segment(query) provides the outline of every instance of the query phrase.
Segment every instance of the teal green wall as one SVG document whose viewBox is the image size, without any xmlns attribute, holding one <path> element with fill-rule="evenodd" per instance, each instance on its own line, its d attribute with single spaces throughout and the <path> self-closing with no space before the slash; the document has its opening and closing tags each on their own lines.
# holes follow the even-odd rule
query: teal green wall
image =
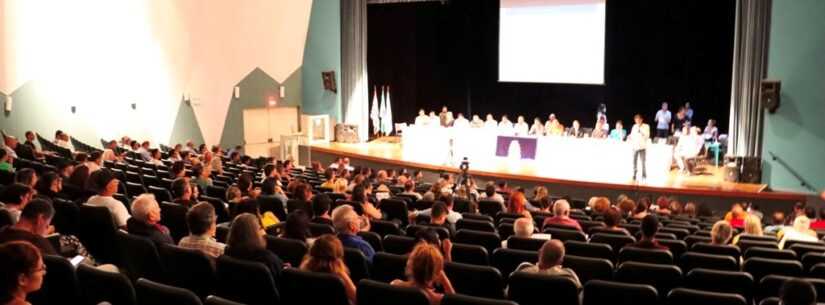
<svg viewBox="0 0 825 305">
<path fill-rule="evenodd" d="M 205 143 L 199 124 L 190 103 L 185 101 L 182 96 L 174 123 L 171 136 L 168 142 L 171 146 L 178 143 L 185 143 L 190 140 L 194 143 Z"/>
<path fill-rule="evenodd" d="M 773 0 L 769 54 L 768 78 L 781 81 L 781 106 L 775 114 L 765 113 L 763 145 L 763 155 L 766 161 L 762 179 L 775 189 L 805 191 L 791 174 L 779 164 L 771 159 L 768 152 L 773 152 L 784 160 L 816 189 L 825 188 L 825 0 Z"/>
<path fill-rule="evenodd" d="M 341 77 L 341 53 L 340 0 L 313 0 L 309 26 L 304 52 L 303 73 L 303 112 L 307 114 L 329 114 L 335 121 L 340 122 L 342 116 L 340 91 Z M 323 90 L 321 71 L 334 70 L 339 93 Z"/>
</svg>

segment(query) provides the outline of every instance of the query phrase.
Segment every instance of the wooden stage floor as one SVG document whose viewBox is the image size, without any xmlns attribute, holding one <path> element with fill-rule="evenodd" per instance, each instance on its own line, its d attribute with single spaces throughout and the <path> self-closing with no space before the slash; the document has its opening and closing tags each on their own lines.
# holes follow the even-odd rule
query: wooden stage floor
<svg viewBox="0 0 825 305">
<path fill-rule="evenodd" d="M 804 197 L 804 194 L 769 191 L 766 184 L 735 183 L 725 181 L 723 169 L 712 164 L 704 165 L 703 173 L 699 175 L 690 175 L 680 174 L 677 169 L 672 169 L 666 178 L 656 181 L 634 182 L 629 175 L 627 181 L 619 182 L 604 182 L 582 181 L 571 179 L 564 173 L 555 173 L 551 176 L 538 171 L 530 160 L 516 163 L 503 158 L 486 164 L 471 164 L 470 174 L 504 179 L 528 181 L 538 183 L 554 183 L 593 188 L 614 189 L 632 189 L 643 191 L 667 192 L 676 194 L 713 195 L 728 197 L 760 197 L 774 199 L 796 200 Z M 355 160 L 364 160 L 388 165 L 387 167 L 402 167 L 410 169 L 416 168 L 434 171 L 459 172 L 458 167 L 433 164 L 427 164 L 410 161 L 402 153 L 401 144 L 391 138 L 384 138 L 366 143 L 326 143 L 309 145 L 313 154 L 322 153 L 348 157 Z"/>
</svg>

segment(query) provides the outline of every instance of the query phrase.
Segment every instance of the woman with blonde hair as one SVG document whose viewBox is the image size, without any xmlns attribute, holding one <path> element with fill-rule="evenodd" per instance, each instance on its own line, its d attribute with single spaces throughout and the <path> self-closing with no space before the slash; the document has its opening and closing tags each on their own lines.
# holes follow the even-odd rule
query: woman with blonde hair
<svg viewBox="0 0 825 305">
<path fill-rule="evenodd" d="M 338 277 L 342 282 L 344 286 L 346 295 L 351 305 L 356 303 L 356 287 L 349 275 L 349 271 L 344 262 L 344 251 L 341 241 L 333 235 L 329 234 L 324 234 L 315 241 L 304 258 L 300 266 L 300 270 L 315 272 L 332 274 Z"/>
<path fill-rule="evenodd" d="M 753 215 L 747 215 L 744 221 L 744 232 L 735 236 L 731 244 L 736 246 L 742 235 L 749 236 L 763 236 L 762 224 L 759 218 Z"/>
<path fill-rule="evenodd" d="M 418 288 L 422 290 L 429 301 L 430 305 L 439 305 L 445 294 L 453 294 L 456 292 L 443 269 L 444 265 L 444 259 L 438 247 L 427 243 L 418 243 L 409 255 L 407 262 L 406 269 L 407 280 L 403 280 L 397 279 L 392 281 L 390 285 Z M 435 285 L 439 285 L 443 288 L 444 294 L 436 292 Z"/>
<path fill-rule="evenodd" d="M 348 185 L 348 183 L 346 179 L 342 178 L 336 178 L 332 186 L 333 193 L 337 193 L 342 194 L 346 193 Z"/>
</svg>

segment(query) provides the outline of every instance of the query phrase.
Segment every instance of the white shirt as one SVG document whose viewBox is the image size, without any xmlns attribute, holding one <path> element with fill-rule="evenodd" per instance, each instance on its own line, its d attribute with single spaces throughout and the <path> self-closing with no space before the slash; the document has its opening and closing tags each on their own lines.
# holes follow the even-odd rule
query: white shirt
<svg viewBox="0 0 825 305">
<path fill-rule="evenodd" d="M 127 210 L 125 205 L 119 201 L 110 196 L 103 197 L 105 196 L 93 195 L 95 196 L 90 197 L 86 203 L 87 205 L 91 206 L 102 207 L 106 207 L 111 213 L 113 218 L 116 225 L 120 227 L 125 227 L 127 221 L 131 216 Z"/>
<path fill-rule="evenodd" d="M 669 127 L 671 120 L 671 112 L 667 110 L 660 110 L 656 113 L 655 120 L 657 123 L 657 129 L 669 129 Z"/>
<path fill-rule="evenodd" d="M 429 117 L 425 115 L 420 115 L 416 117 L 415 122 L 414 124 L 417 126 L 424 126 L 428 124 L 429 122 Z"/>
<path fill-rule="evenodd" d="M 520 122 L 515 124 L 514 129 L 515 134 L 519 136 L 523 136 L 528 134 L 529 125 L 525 122 Z"/>
<path fill-rule="evenodd" d="M 531 135 L 543 135 L 544 133 L 544 125 L 540 123 L 534 123 L 531 127 L 528 133 Z"/>
<path fill-rule="evenodd" d="M 453 123 L 453 127 L 460 128 L 466 128 L 470 127 L 470 122 L 466 118 L 462 117 L 459 118 L 454 120 Z"/>
<path fill-rule="evenodd" d="M 634 150 L 646 149 L 649 141 L 650 135 L 650 129 L 648 124 L 642 123 L 641 125 L 637 124 L 634 124 L 630 133 L 627 138 L 627 141 L 631 143 Z"/>
<path fill-rule="evenodd" d="M 502 120 L 498 125 L 499 133 L 502 134 L 507 135 L 511 135 L 513 132 L 513 123 L 508 120 Z"/>
<path fill-rule="evenodd" d="M 484 126 L 485 127 L 490 128 L 494 128 L 498 127 L 498 123 L 493 119 L 485 121 Z"/>
</svg>

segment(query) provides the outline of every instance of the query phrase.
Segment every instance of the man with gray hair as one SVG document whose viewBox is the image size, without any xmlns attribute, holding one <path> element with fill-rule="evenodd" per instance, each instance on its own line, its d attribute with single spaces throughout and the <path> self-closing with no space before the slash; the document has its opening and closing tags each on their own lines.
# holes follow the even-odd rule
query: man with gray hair
<svg viewBox="0 0 825 305">
<path fill-rule="evenodd" d="M 164 244 L 174 244 L 168 228 L 160 224 L 161 216 L 161 211 L 158 203 L 153 194 L 141 194 L 133 200 L 131 208 L 132 212 L 132 217 L 127 220 L 127 231 L 131 234 L 147 237 L 157 245 Z"/>
<path fill-rule="evenodd" d="M 570 211 L 570 205 L 567 200 L 561 199 L 558 199 L 553 206 L 554 217 L 545 219 L 543 227 L 553 224 L 558 225 L 563 225 L 579 231 L 583 231 L 580 225 L 576 220 L 569 217 Z"/>
<path fill-rule="evenodd" d="M 581 289 L 581 283 L 575 272 L 571 269 L 562 267 L 562 263 L 565 255 L 565 248 L 563 243 L 558 240 L 549 240 L 544 243 L 539 252 L 539 259 L 537 264 L 528 263 L 528 262 L 523 263 L 516 268 L 515 272 L 523 272 L 536 273 L 548 275 L 565 277 L 569 278 L 575 282 L 577 288 Z"/>
<path fill-rule="evenodd" d="M 332 210 L 332 222 L 344 247 L 353 248 L 361 251 L 371 264 L 375 252 L 371 245 L 359 236 L 357 234 L 360 230 L 369 231 L 369 223 L 366 218 L 358 216 L 352 206 L 348 205 L 342 205 Z"/>
<path fill-rule="evenodd" d="M 535 230 L 533 220 L 532 218 L 522 217 L 514 220 L 513 227 L 514 237 L 538 239 L 547 240 L 551 240 L 551 235 L 543 233 L 534 233 Z M 507 239 L 502 242 L 502 248 L 507 248 Z"/>
</svg>

